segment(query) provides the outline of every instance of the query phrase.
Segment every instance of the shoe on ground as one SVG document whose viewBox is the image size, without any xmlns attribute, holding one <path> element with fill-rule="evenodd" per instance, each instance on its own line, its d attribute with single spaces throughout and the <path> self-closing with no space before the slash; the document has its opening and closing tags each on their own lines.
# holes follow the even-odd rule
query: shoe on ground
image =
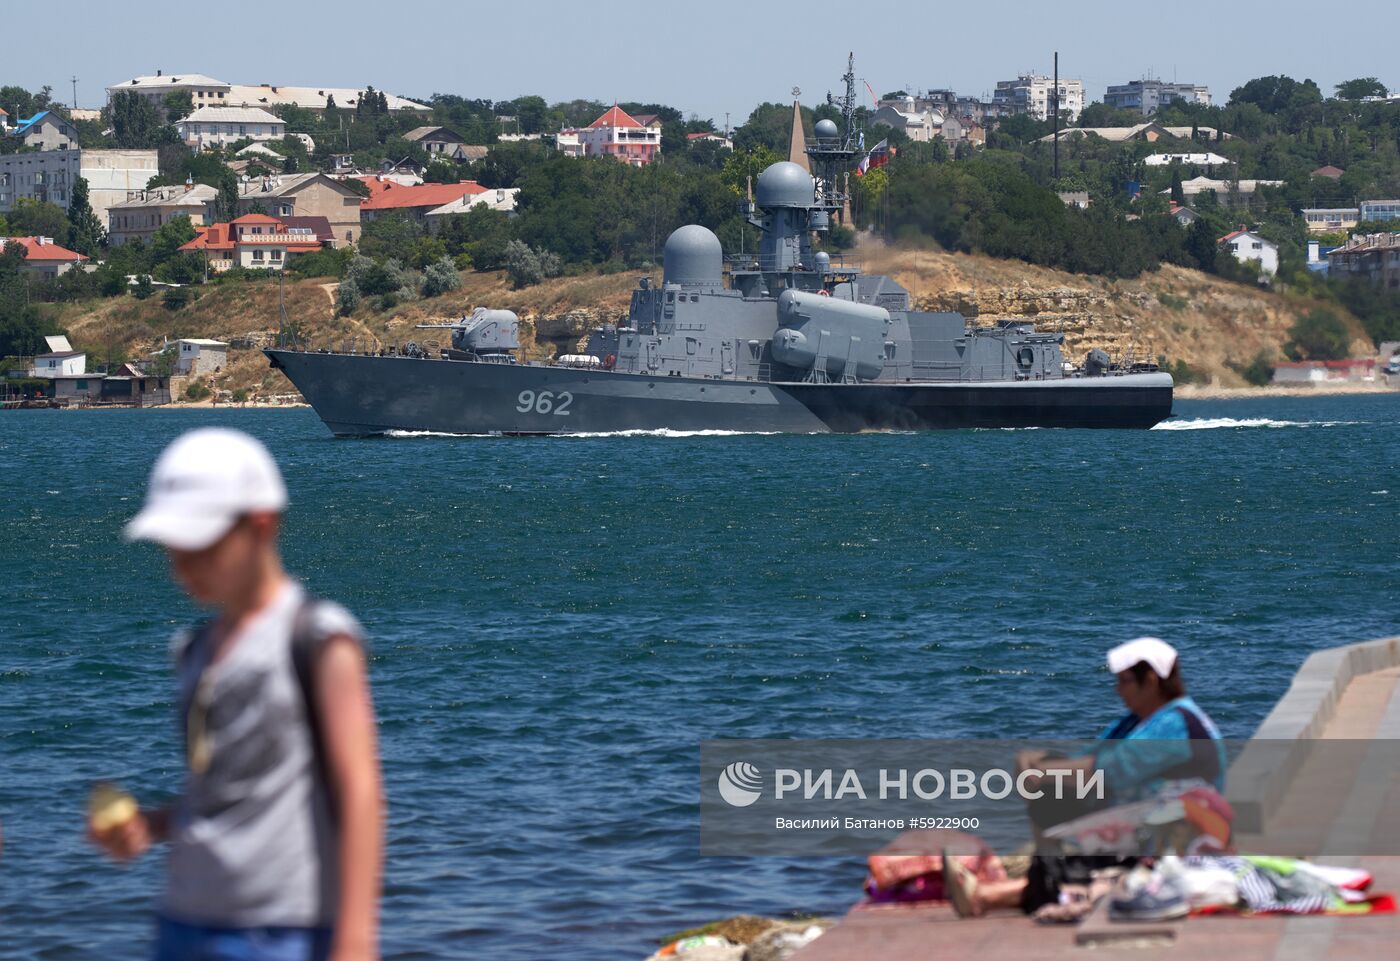
<svg viewBox="0 0 1400 961">
<path fill-rule="evenodd" d="M 1179 919 L 1188 916 L 1189 910 L 1185 887 L 1180 874 L 1174 871 L 1155 870 L 1142 886 L 1132 885 L 1111 895 L 1109 905 L 1110 920 L 1123 921 L 1152 922 Z"/>
</svg>

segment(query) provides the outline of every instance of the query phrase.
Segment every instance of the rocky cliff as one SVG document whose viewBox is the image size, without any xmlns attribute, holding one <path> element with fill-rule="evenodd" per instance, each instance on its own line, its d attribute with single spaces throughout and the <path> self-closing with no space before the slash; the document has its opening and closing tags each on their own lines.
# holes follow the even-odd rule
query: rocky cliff
<svg viewBox="0 0 1400 961">
<path fill-rule="evenodd" d="M 1261 352 L 1278 358 L 1296 320 L 1319 303 L 1226 281 L 1201 272 L 1172 266 L 1126 281 L 1071 274 L 1012 261 L 944 252 L 870 247 L 860 251 L 866 271 L 889 274 L 910 290 L 916 308 L 928 310 L 957 310 L 985 325 L 1008 319 L 1031 320 L 1043 328 L 1065 332 L 1067 356 L 1077 361 L 1093 347 L 1102 347 L 1117 359 L 1131 355 L 1138 360 L 1183 362 L 1203 376 L 1231 386 L 1244 384 L 1233 367 L 1245 365 Z M 1364 355 L 1374 351 L 1357 320 L 1334 306 L 1328 305 L 1352 327 L 1355 353 Z"/>
</svg>

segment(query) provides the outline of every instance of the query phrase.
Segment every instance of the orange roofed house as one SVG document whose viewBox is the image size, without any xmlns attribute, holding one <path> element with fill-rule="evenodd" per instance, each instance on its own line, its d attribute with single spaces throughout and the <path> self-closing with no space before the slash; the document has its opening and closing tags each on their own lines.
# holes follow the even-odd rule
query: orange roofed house
<svg viewBox="0 0 1400 961">
<path fill-rule="evenodd" d="M 587 127 L 577 133 L 585 156 L 612 156 L 635 166 L 642 166 L 651 162 L 660 149 L 661 139 L 661 129 L 658 123 L 644 124 L 615 105 Z"/>
<path fill-rule="evenodd" d="M 12 244 L 25 248 L 25 258 L 19 267 L 20 271 L 52 278 L 64 273 L 88 259 L 82 255 L 56 244 L 52 238 L 44 236 L 27 236 L 25 237 L 0 237 L 0 251 Z"/>
<path fill-rule="evenodd" d="M 250 269 L 282 270 L 290 258 L 331 246 L 332 234 L 330 224 L 324 217 L 277 218 L 263 214 L 248 214 L 229 222 L 222 222 L 196 228 L 197 237 L 181 246 L 180 250 L 202 253 L 211 271 L 221 273 L 235 266 Z"/>
<path fill-rule="evenodd" d="M 419 223 L 433 223 L 426 217 L 431 212 L 449 204 L 455 204 L 467 197 L 486 193 L 487 189 L 473 181 L 461 181 L 455 184 L 428 183 L 407 185 L 385 178 L 372 176 L 358 178 L 370 188 L 370 196 L 360 205 L 361 220 L 367 223 L 387 214 L 400 213 Z"/>
</svg>

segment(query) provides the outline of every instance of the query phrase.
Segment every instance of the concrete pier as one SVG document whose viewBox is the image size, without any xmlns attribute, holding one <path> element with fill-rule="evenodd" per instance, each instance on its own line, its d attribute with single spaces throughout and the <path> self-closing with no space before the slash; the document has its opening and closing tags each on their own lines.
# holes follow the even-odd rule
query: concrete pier
<svg viewBox="0 0 1400 961">
<path fill-rule="evenodd" d="M 1237 849 L 1250 851 L 1250 838 L 1265 830 L 1275 844 L 1280 832 L 1295 831 L 1301 843 L 1315 843 L 1320 850 L 1366 850 L 1365 839 L 1378 836 L 1382 827 L 1400 825 L 1400 767 L 1389 763 L 1400 740 L 1400 637 L 1323 650 L 1310 656 L 1228 773 L 1227 794 L 1237 812 Z M 1169 958 L 1228 958 L 1232 961 L 1335 961 L 1392 956 L 1400 939 L 1400 914 L 1342 918 L 1325 916 L 1199 917 L 1155 926 L 1141 938 L 1106 942 L 1083 936 L 1114 924 L 1093 916 L 1080 925 L 1043 926 L 1016 912 L 995 913 L 976 919 L 958 919 L 947 904 L 879 905 L 859 903 L 833 929 L 794 955 L 792 961 L 853 961 L 857 959 L 897 959 L 901 961 L 981 961 L 999 959 L 1062 961 L 1164 961 Z M 1319 862 L 1364 868 L 1374 875 L 1373 891 L 1400 894 L 1400 855 L 1326 855 Z M 1358 749 L 1328 751 L 1326 741 L 1377 741 L 1379 762 Z"/>
</svg>

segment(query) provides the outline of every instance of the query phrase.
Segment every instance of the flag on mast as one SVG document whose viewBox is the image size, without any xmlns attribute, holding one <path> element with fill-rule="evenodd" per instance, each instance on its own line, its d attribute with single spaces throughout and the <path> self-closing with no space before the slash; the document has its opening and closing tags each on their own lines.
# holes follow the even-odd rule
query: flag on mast
<svg viewBox="0 0 1400 961">
<path fill-rule="evenodd" d="M 869 150 L 858 164 L 856 171 L 858 178 L 873 168 L 877 169 L 885 165 L 896 152 L 896 148 L 890 146 L 887 138 L 882 140 Z"/>
</svg>

